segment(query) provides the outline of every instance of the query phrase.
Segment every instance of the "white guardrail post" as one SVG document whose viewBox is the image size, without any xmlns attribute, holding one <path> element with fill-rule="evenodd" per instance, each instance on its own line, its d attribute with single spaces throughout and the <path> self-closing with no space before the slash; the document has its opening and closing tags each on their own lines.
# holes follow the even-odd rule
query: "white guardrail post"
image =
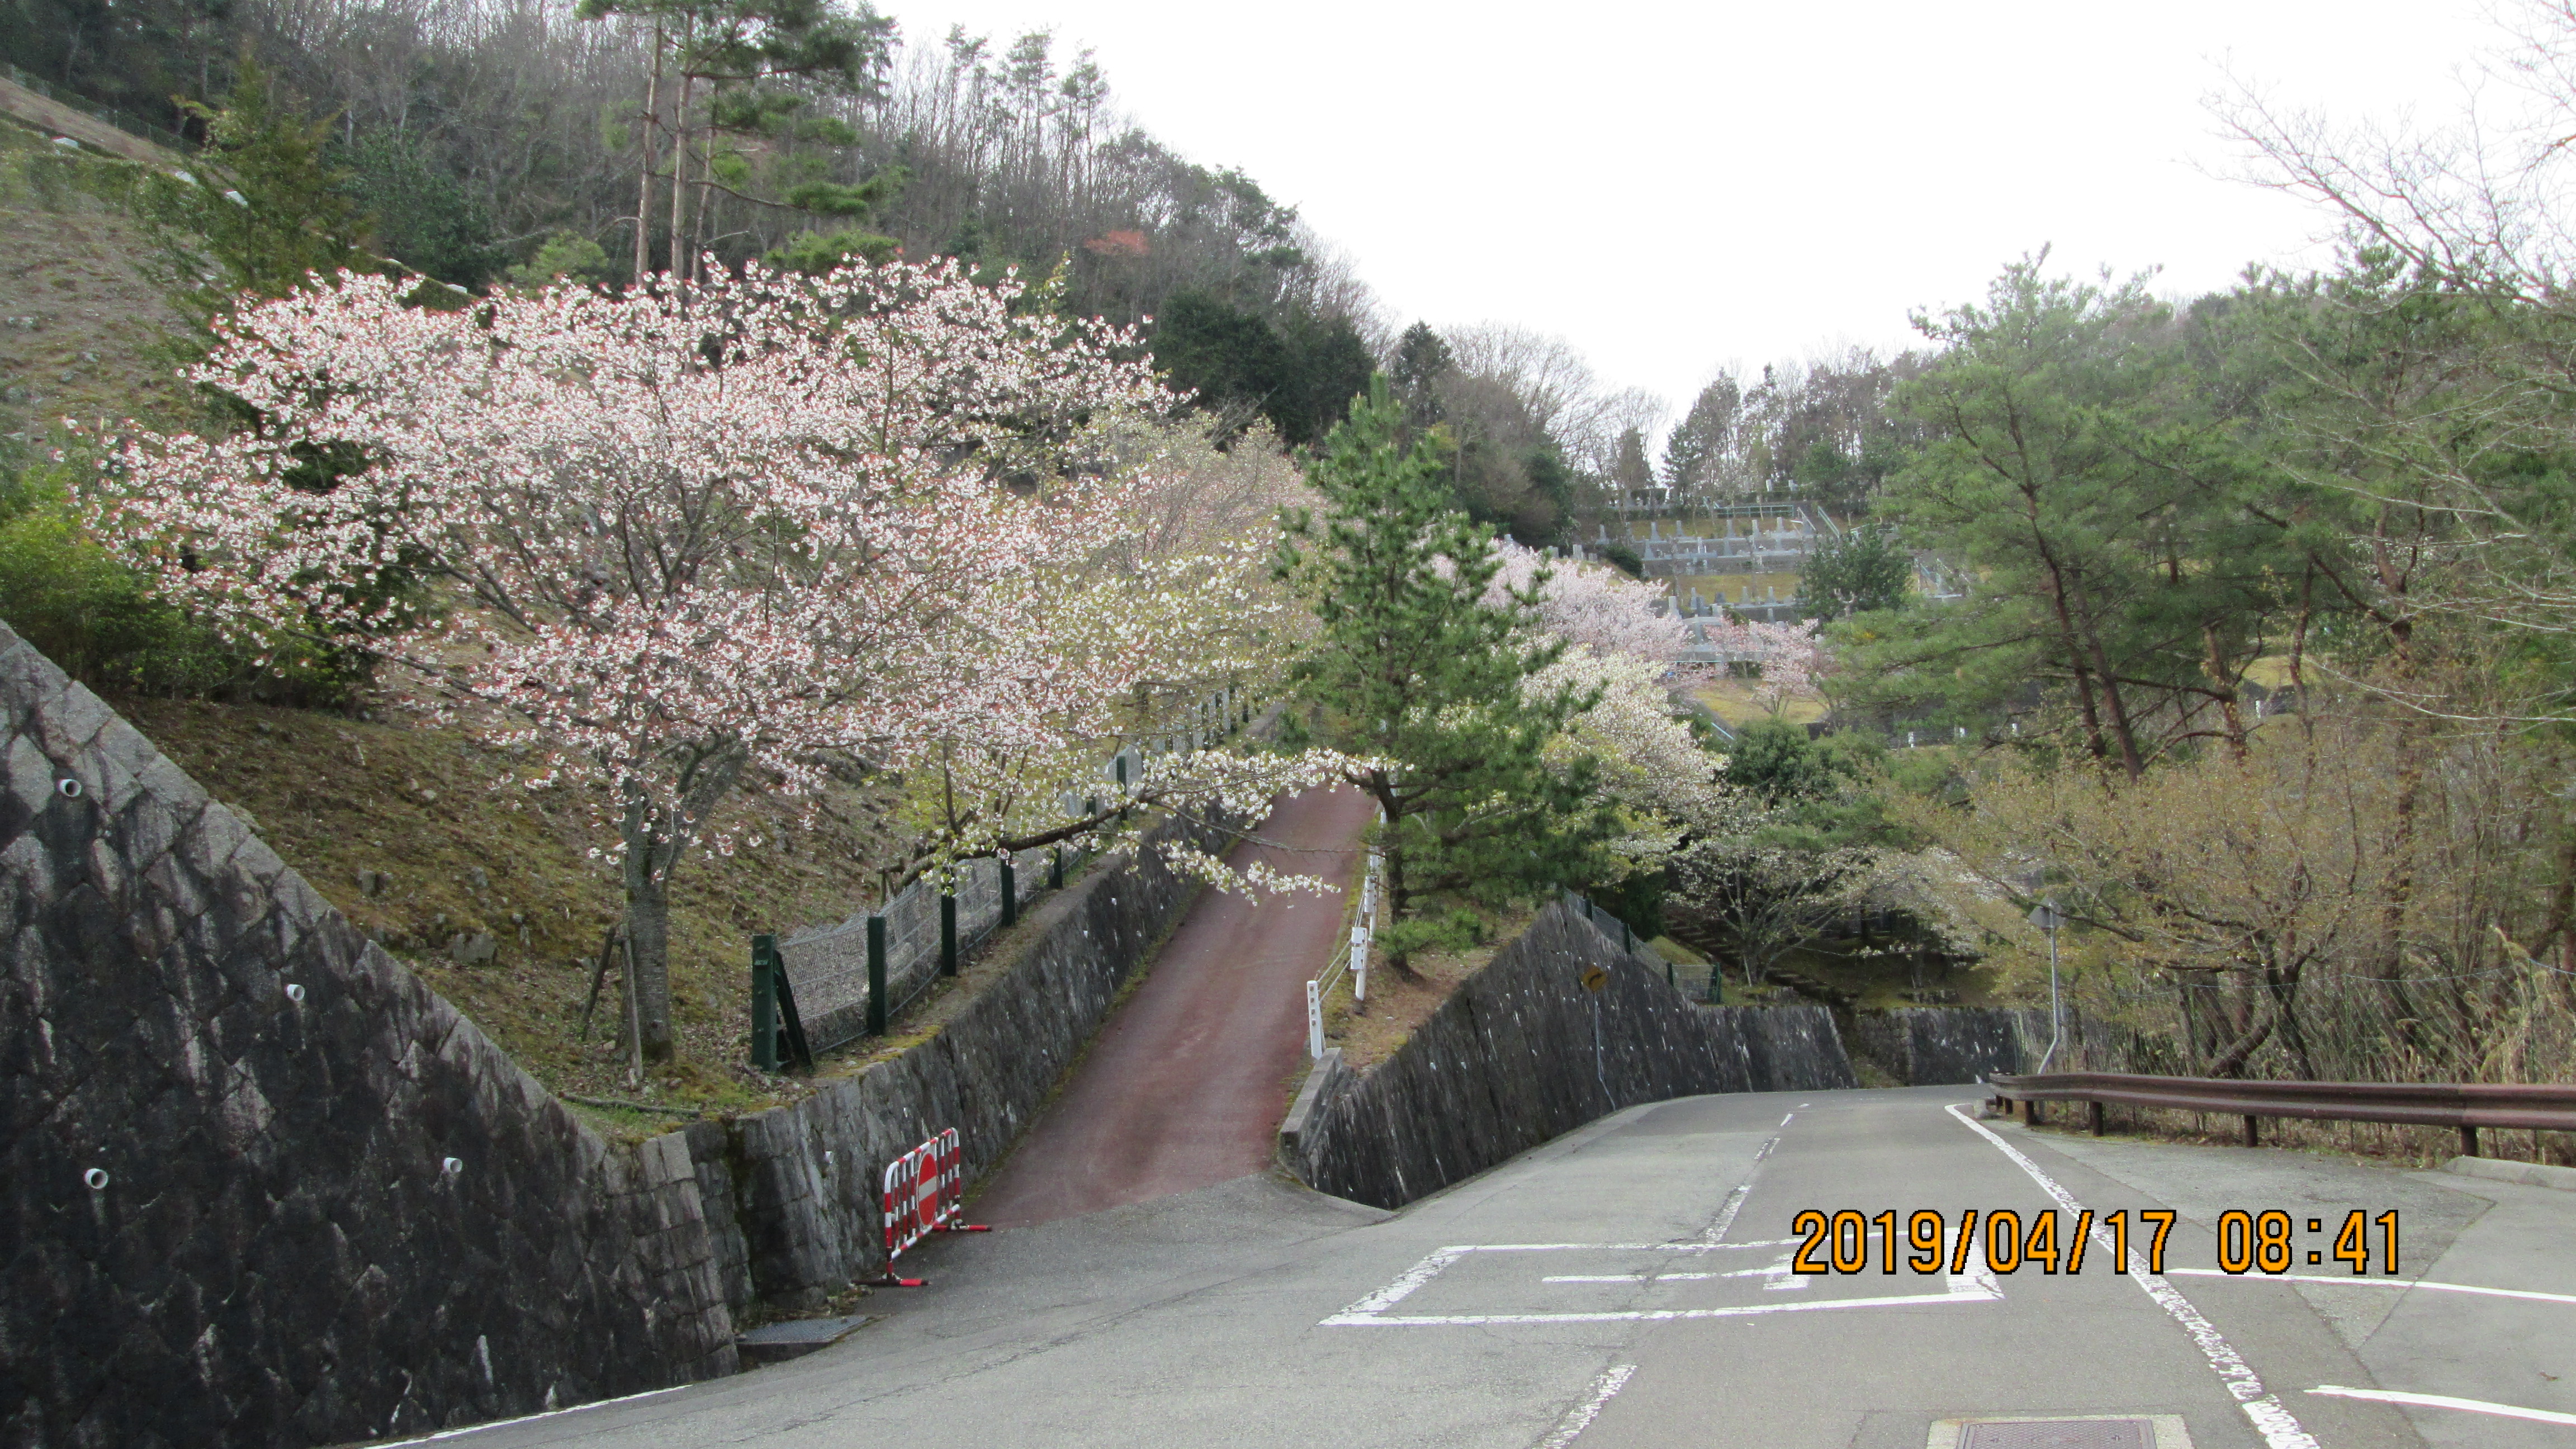
<svg viewBox="0 0 2576 1449">
<path fill-rule="evenodd" d="M 1381 859 L 1376 851 L 1369 854 L 1364 879 L 1361 906 L 1353 928 L 1351 942 L 1355 1005 L 1365 1003 L 1369 955 L 1376 922 L 1378 872 Z"/>
<path fill-rule="evenodd" d="M 1306 985 L 1308 1028 L 1310 1059 L 1319 1061 L 1324 1051 L 1324 1033 L 1320 986 L 1318 981 L 1310 980 Z"/>
</svg>

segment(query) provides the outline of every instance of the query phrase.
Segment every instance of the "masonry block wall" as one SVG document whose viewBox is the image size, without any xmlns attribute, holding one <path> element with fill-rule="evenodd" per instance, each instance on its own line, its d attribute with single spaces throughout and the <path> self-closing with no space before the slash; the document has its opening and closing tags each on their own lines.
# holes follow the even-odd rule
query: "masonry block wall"
<svg viewBox="0 0 2576 1449">
<path fill-rule="evenodd" d="M 740 1306 L 757 1300 L 788 1309 L 817 1307 L 835 1290 L 884 1270 L 880 1174 L 887 1162 L 943 1128 L 959 1128 L 965 1169 L 971 1180 L 994 1165 L 1043 1107 L 1056 1084 L 1109 1014 L 1119 992 L 1186 908 L 1197 889 L 1149 847 L 1116 868 L 1092 872 L 1036 907 L 1004 973 L 927 1041 L 794 1104 L 735 1120 L 694 1124 L 683 1133 L 711 1219 L 728 1301 Z M 1201 847 L 1220 853 L 1228 843 L 1223 831 L 1202 826 L 1191 833 Z"/>
<path fill-rule="evenodd" d="M 358 932 L 247 829 L 97 699 L 0 625 L 0 718 L 5 724 L 5 788 L 0 791 L 0 1445 L 18 1446 L 306 1445 L 433 1429 L 732 1371 L 732 1327 L 691 1159 L 679 1146 L 617 1147 L 587 1130 L 444 1000 Z"/>
<path fill-rule="evenodd" d="M 1855 1014 L 1850 1035 L 1850 1050 L 1904 1085 L 1969 1084 L 1987 1076 L 2030 1070 L 2045 1049 L 2050 1035 L 2048 1012 L 2006 1008 L 1930 1007 Z"/>
<path fill-rule="evenodd" d="M 1288 1166 L 1319 1191 L 1390 1209 L 1473 1175 L 1589 1121 L 1641 1103 L 1703 1093 L 1848 1088 L 1858 1084 L 1826 1007 L 1714 1008 L 1697 1005 L 1666 984 L 1659 966 L 1624 950 L 1576 909 L 1559 901 L 1454 994 L 1387 1060 L 1364 1074 L 1340 1073 L 1293 1112 Z M 1599 992 L 1586 991 L 1581 977 L 1593 965 L 1608 977 Z"/>
</svg>

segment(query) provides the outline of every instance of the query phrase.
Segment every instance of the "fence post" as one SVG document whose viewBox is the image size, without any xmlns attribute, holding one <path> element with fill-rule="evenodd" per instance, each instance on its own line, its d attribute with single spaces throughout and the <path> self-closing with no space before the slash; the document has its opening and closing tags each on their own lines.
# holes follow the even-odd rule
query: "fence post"
<svg viewBox="0 0 2576 1449">
<path fill-rule="evenodd" d="M 958 972 L 958 953 L 956 901 L 952 891 L 943 890 L 940 899 L 941 965 L 940 969 L 943 976 L 954 977 Z"/>
<path fill-rule="evenodd" d="M 750 1011 L 751 1031 L 751 1065 L 764 1073 L 778 1070 L 776 1000 L 774 976 L 775 944 L 773 935 L 753 936 L 751 950 L 752 991 Z"/>
<path fill-rule="evenodd" d="M 1048 882 L 1048 889 L 1061 889 L 1064 883 L 1063 864 L 1063 854 L 1061 845 L 1050 846 L 1050 858 Z"/>
<path fill-rule="evenodd" d="M 871 1035 L 883 1037 L 888 1031 L 886 923 L 881 914 L 868 917 L 866 935 L 868 992 L 867 1029 Z"/>
<path fill-rule="evenodd" d="M 1310 980 L 1306 986 L 1310 1059 L 1319 1061 L 1324 1049 L 1323 1022 L 1319 981 Z"/>
<path fill-rule="evenodd" d="M 1001 924 L 1006 927 L 1016 925 L 1018 918 L 1015 865 L 1010 856 L 1006 855 L 999 860 L 999 868 L 1001 888 Z"/>
</svg>

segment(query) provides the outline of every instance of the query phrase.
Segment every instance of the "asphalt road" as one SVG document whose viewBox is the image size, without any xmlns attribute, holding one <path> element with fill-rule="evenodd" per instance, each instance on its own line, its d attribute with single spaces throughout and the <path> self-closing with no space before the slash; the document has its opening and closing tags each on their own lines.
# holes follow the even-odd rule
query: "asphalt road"
<svg viewBox="0 0 2576 1449">
<path fill-rule="evenodd" d="M 972 1217 L 999 1226 L 1023 1226 L 1201 1188 L 1264 1170 L 1306 1053 L 1304 984 L 1329 960 L 1342 929 L 1346 897 L 1340 894 L 1207 892 L 1200 897 L 1159 953 L 1149 974 L 1094 1041 L 1063 1091 L 975 1198 Z M 1240 871 L 1261 862 L 1284 874 L 1315 875 L 1340 888 L 1357 879 L 1358 845 L 1375 806 L 1356 790 L 1338 787 L 1285 798 L 1227 860 Z"/>
<path fill-rule="evenodd" d="M 2062 1137 L 1950 1111 L 1973 1087 L 1703 1097 L 1628 1110 L 1392 1215 L 1329 1199 L 1261 1175 L 1022 1229 L 935 1241 L 920 1252 L 934 1287 L 867 1300 L 887 1316 L 824 1353 L 736 1378 L 452 1437 L 465 1446 L 833 1446 L 917 1442 L 1014 1445 L 1650 1446 L 1919 1447 L 1941 1443 L 1941 1420 L 2021 1416 L 2163 1416 L 2158 1445 L 2231 1446 L 2576 1446 L 2576 1193 L 2360 1167 L 2281 1152 Z M 2177 1210 L 2161 1279 L 2115 1274 L 2103 1243 L 2075 1276 L 1980 1271 L 1984 1235 L 1960 1270 L 1881 1272 L 1805 1277 L 1787 1272 L 1799 1210 L 1940 1211 L 1949 1237 L 1965 1209 L 2036 1215 L 2072 1203 L 2095 1212 Z M 2296 1218 L 2295 1252 L 2327 1249 L 2344 1213 L 2400 1211 L 2402 1276 L 2534 1297 L 2352 1283 L 2343 1264 L 2294 1267 L 2328 1282 L 2214 1276 L 2218 1213 L 2276 1207 Z M 2485 1410 L 2366 1397 L 2392 1393 L 2485 1403 Z M 2503 1416 L 2493 1406 L 2567 1416 L 2569 1424 Z"/>
</svg>

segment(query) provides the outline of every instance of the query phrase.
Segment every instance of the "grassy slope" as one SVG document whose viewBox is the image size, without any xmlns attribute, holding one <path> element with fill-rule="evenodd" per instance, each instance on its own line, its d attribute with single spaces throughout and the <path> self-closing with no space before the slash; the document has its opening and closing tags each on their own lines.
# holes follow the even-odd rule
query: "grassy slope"
<svg viewBox="0 0 2576 1449">
<path fill-rule="evenodd" d="M 409 962 L 554 1090 L 627 1096 L 613 978 L 589 1041 L 580 1040 L 579 1019 L 592 962 L 622 902 L 610 872 L 588 852 L 602 841 L 579 809 L 489 789 L 503 762 L 456 734 L 307 711 L 126 697 L 111 702 L 218 798 L 249 811 L 264 838 L 353 919 Z M 0 430 L 45 437 L 58 418 L 192 417 L 187 390 L 173 378 L 164 338 L 179 319 L 134 264 L 139 242 L 122 214 L 71 185 L 39 185 L 31 177 L 57 174 L 65 161 L 45 138 L 0 119 Z M 844 792 L 810 831 L 792 828 L 792 811 L 758 808 L 770 846 L 725 860 L 690 859 L 675 876 L 674 989 L 683 1063 L 653 1084 L 658 1096 L 713 1106 L 748 1105 L 771 1094 L 735 1068 L 745 1057 L 749 935 L 845 918 L 875 898 L 873 803 Z M 445 949 L 456 934 L 489 931 L 500 949 L 488 965 L 459 967 Z M 390 884 L 373 898 L 359 889 L 360 872 L 382 872 Z"/>
<path fill-rule="evenodd" d="M 576 801 L 492 788 L 507 761 L 450 732 L 295 709 L 130 698 L 113 701 L 148 737 L 221 800 L 250 812 L 262 837 L 355 922 L 408 962 L 555 1091 L 627 1096 L 614 972 L 588 1042 L 580 1040 L 579 1019 L 602 936 L 623 907 L 610 867 L 589 853 L 607 840 Z M 758 822 L 764 845 L 726 858 L 691 857 L 675 872 L 672 968 L 680 1063 L 655 1075 L 657 1095 L 712 1107 L 749 1106 L 773 1094 L 745 1072 L 749 936 L 846 918 L 875 901 L 876 803 L 850 790 L 825 799 L 811 829 L 797 827 L 792 810 L 746 794 L 731 812 Z M 448 955 L 454 936 L 489 932 L 499 949 L 490 963 L 462 967 Z M 361 872 L 381 872 L 387 881 L 374 896 L 361 889 Z"/>
<path fill-rule="evenodd" d="M 179 320 L 133 263 L 139 247 L 123 215 L 69 185 L 37 187 L 29 166 L 50 157 L 51 143 L 15 123 L 0 118 L 0 431 L 35 430 L 39 435 L 64 415 L 86 421 L 176 410 L 186 402 L 162 350 L 165 329 Z"/>
</svg>

